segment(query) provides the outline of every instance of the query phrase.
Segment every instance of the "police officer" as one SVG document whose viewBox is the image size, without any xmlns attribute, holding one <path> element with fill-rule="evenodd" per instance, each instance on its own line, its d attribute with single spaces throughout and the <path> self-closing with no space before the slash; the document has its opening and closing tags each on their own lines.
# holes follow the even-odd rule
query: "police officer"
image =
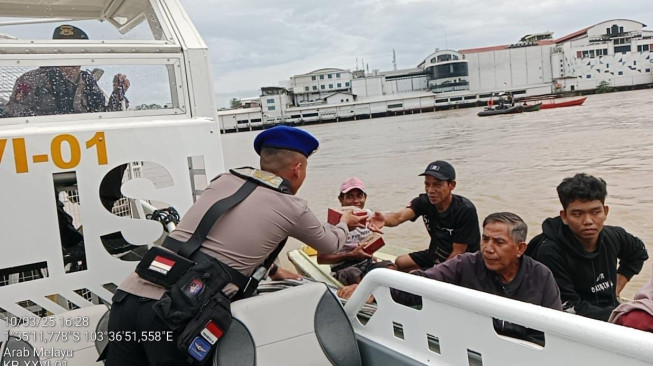
<svg viewBox="0 0 653 366">
<path fill-rule="evenodd" d="M 251 276 L 284 239 L 291 236 L 310 245 L 319 252 L 330 254 L 342 248 L 347 239 L 349 229 L 361 226 L 360 219 L 349 211 L 344 214 L 337 225 L 321 224 L 304 200 L 295 195 L 305 180 L 308 158 L 318 147 L 318 141 L 308 133 L 295 127 L 279 126 L 261 132 L 254 141 L 254 148 L 260 156 L 260 169 L 248 168 L 235 169 L 220 175 L 212 181 L 197 201 L 184 216 L 178 226 L 171 234 L 172 238 L 182 241 L 188 240 L 209 208 L 216 202 L 232 195 L 248 180 L 258 183 L 253 192 L 240 203 L 223 214 L 212 227 L 199 249 L 246 276 Z M 118 335 L 134 332 L 150 331 L 165 334 L 169 331 L 153 311 L 153 304 L 164 295 L 165 289 L 139 277 L 136 273 L 132 273 L 120 286 L 113 299 L 109 323 L 109 334 Z M 175 341 L 168 341 L 163 336 L 161 341 L 124 341 L 113 337 L 108 346 L 107 365 L 182 365 L 188 357 L 177 350 Z M 231 283 L 223 292 L 233 294 L 236 290 Z"/>
<path fill-rule="evenodd" d="M 3 111 L 3 117 L 17 117 L 75 113 L 114 111 L 126 109 L 128 104 L 125 94 L 131 84 L 124 74 L 115 75 L 113 81 L 113 91 L 107 103 L 104 93 L 98 85 L 96 79 L 90 72 L 82 70 L 80 66 L 45 66 L 27 72 L 19 77 L 15 83 L 12 94 Z M 54 30 L 53 39 L 58 40 L 85 40 L 89 37 L 83 30 L 71 25 L 61 25 Z"/>
</svg>

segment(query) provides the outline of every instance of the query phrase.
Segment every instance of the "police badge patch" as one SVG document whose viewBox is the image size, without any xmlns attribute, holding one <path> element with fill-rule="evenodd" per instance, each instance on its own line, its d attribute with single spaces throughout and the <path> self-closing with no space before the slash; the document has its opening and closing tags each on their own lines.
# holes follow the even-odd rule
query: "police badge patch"
<svg viewBox="0 0 653 366">
<path fill-rule="evenodd" d="M 187 294 L 189 296 L 194 296 L 200 293 L 204 287 L 204 283 L 201 279 L 197 278 L 193 278 L 183 289 L 183 292 Z"/>
</svg>

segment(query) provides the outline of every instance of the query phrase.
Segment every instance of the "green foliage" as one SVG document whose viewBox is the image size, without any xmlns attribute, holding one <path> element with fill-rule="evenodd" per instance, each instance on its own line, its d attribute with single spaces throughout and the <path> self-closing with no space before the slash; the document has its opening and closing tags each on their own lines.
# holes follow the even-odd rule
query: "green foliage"
<svg viewBox="0 0 653 366">
<path fill-rule="evenodd" d="M 235 108 L 239 108 L 241 104 L 239 99 L 235 98 L 232 98 L 230 101 L 230 108 L 235 109 Z"/>
<path fill-rule="evenodd" d="M 596 93 L 607 93 L 612 92 L 615 90 L 614 89 L 610 84 L 610 83 L 604 80 L 600 82 L 596 89 Z"/>
</svg>

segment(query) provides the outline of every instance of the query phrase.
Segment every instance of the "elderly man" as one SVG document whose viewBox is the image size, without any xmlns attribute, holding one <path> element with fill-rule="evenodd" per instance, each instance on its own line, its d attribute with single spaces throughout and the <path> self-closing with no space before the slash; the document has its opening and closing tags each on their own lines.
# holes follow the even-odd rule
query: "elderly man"
<svg viewBox="0 0 653 366">
<path fill-rule="evenodd" d="M 607 321 L 612 311 L 619 305 L 618 296 L 632 276 L 639 273 L 648 255 L 643 242 L 620 227 L 604 225 L 609 209 L 605 202 L 607 194 L 607 186 L 604 180 L 581 173 L 564 179 L 557 187 L 558 196 L 563 208 L 557 217 L 546 219 L 542 225 L 543 233 L 533 238 L 529 244 L 529 252 L 534 258 L 547 266 L 552 272 L 560 289 L 565 311 L 600 320 Z"/>
<path fill-rule="evenodd" d="M 522 254 L 526 249 L 527 226 L 519 216 L 508 212 L 492 213 L 483 220 L 483 233 L 481 239 L 481 251 L 474 253 L 466 253 L 426 270 L 414 270 L 412 274 L 445 282 L 480 291 L 558 310 L 562 310 L 559 291 L 551 271 L 543 265 Z M 541 344 L 543 340 L 541 333 L 515 324 L 508 323 L 495 319 L 494 324 L 496 330 L 500 334 Z M 419 297 L 393 289 L 393 297 L 398 302 L 408 305 L 416 305 L 419 301 Z M 338 295 L 346 298 L 350 297 L 355 285 L 339 290 Z"/>
<path fill-rule="evenodd" d="M 452 165 L 445 161 L 438 160 L 428 164 L 425 170 L 420 176 L 424 176 L 425 192 L 412 200 L 408 206 L 398 211 L 384 213 L 385 226 L 393 227 L 401 224 L 409 220 L 414 221 L 421 216 L 431 239 L 428 249 L 399 256 L 395 262 L 398 269 L 407 272 L 411 270 L 420 268 L 425 269 L 465 252 L 473 252 L 478 250 L 479 236 L 478 217 L 474 204 L 466 198 L 452 193 L 456 186 L 456 174 Z"/>
<path fill-rule="evenodd" d="M 275 256 L 279 247 L 289 235 L 310 245 L 319 252 L 332 253 L 343 247 L 351 228 L 362 226 L 360 218 L 346 211 L 337 225 L 321 224 L 308 206 L 307 202 L 295 195 L 302 185 L 306 176 L 307 159 L 318 147 L 318 142 L 313 136 L 298 128 L 279 126 L 261 132 L 254 141 L 254 149 L 260 156 L 260 169 L 248 168 L 233 169 L 213 180 L 198 200 L 186 213 L 177 227 L 170 235 L 174 239 L 184 242 L 191 237 L 206 213 L 216 202 L 235 197 L 234 193 L 245 187 L 245 182 L 255 182 L 255 188 L 242 202 L 227 210 L 211 227 L 200 248 L 201 252 L 218 260 L 228 273 L 227 278 L 235 279 L 241 275 L 255 279 L 265 260 Z M 113 299 L 109 323 L 109 333 L 117 335 L 128 334 L 140 334 L 143 330 L 159 334 L 172 334 L 164 321 L 153 312 L 155 303 L 164 295 L 165 288 L 132 273 L 120 286 Z M 184 365 L 189 356 L 178 351 L 174 342 L 167 342 L 165 337 L 160 341 L 136 342 L 114 336 L 109 342 L 107 365 Z M 231 282 L 221 291 L 234 300 L 248 295 L 246 290 Z M 188 296 L 196 296 L 194 291 Z"/>
</svg>

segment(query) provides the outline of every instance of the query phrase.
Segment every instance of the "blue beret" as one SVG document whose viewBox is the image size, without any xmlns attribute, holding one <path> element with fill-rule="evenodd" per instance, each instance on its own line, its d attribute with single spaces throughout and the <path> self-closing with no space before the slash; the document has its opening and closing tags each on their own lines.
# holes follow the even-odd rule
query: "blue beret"
<svg viewBox="0 0 653 366">
<path fill-rule="evenodd" d="M 307 157 L 318 149 L 319 143 L 317 139 L 307 132 L 298 128 L 280 125 L 266 130 L 258 134 L 254 141 L 254 146 L 256 153 L 260 155 L 262 148 L 266 147 L 282 149 L 295 151 L 300 153 Z"/>
</svg>

